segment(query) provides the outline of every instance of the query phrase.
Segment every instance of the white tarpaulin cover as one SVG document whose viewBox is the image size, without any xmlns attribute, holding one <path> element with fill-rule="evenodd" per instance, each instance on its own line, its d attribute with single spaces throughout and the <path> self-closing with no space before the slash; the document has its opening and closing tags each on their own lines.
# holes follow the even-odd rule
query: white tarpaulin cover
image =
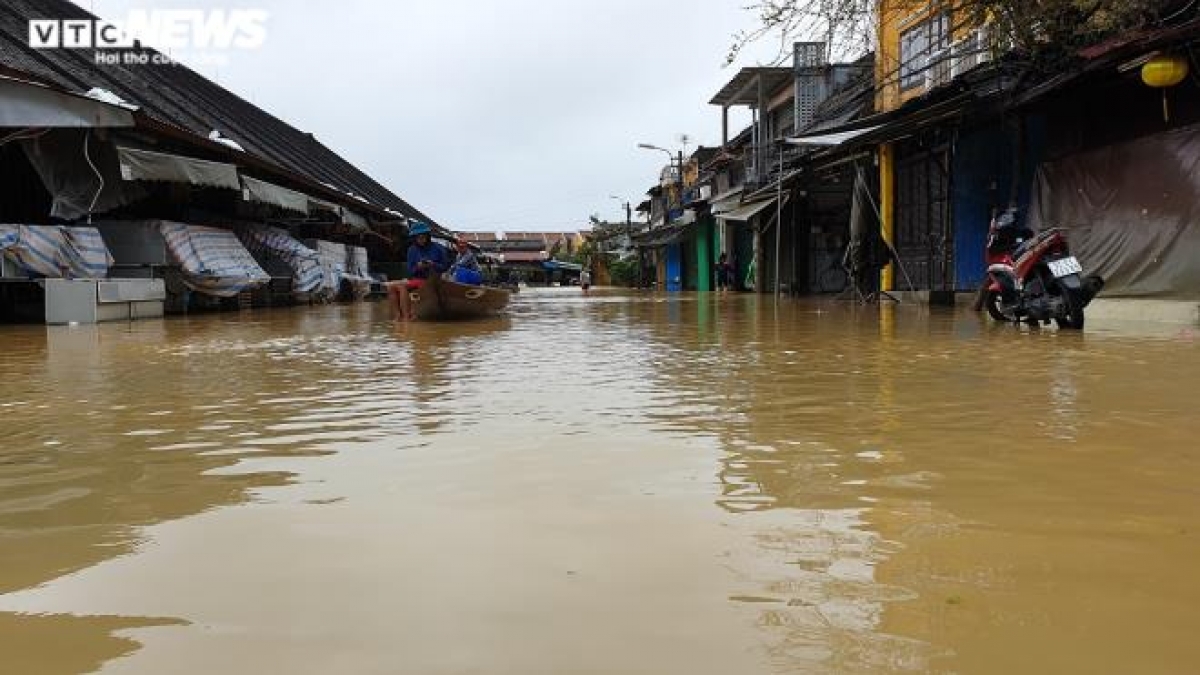
<svg viewBox="0 0 1200 675">
<path fill-rule="evenodd" d="M 744 204 L 737 208 L 727 212 L 716 214 L 716 218 L 731 221 L 748 221 L 763 210 L 774 205 L 776 201 L 776 197 L 771 197 L 763 200 Z M 784 200 L 786 202 L 789 196 L 785 193 Z"/>
<path fill-rule="evenodd" d="M 786 139 L 788 143 L 797 145 L 820 146 L 836 146 L 875 130 L 880 126 L 872 126 L 858 129 L 835 132 L 829 132 L 790 138 Z"/>
<path fill-rule="evenodd" d="M 235 165 L 124 147 L 117 147 L 121 177 L 127 181 L 139 180 L 173 182 L 241 190 L 241 185 Z"/>
<path fill-rule="evenodd" d="M 0 252 L 15 262 L 32 277 L 70 278 L 105 278 L 113 259 L 98 230 L 92 227 L 0 225 Z"/>
<path fill-rule="evenodd" d="M 318 253 L 303 244 L 281 228 L 264 226 L 242 228 L 238 232 L 239 238 L 250 252 L 259 260 L 275 259 L 280 261 L 291 271 L 293 292 L 302 293 L 312 293 L 321 288 L 324 279 L 324 275 Z"/>
<path fill-rule="evenodd" d="M 243 187 L 243 198 L 248 201 L 274 205 L 287 210 L 305 214 L 309 214 L 309 197 L 305 194 L 264 181 L 247 176 L 242 175 L 241 179 Z"/>
<path fill-rule="evenodd" d="M 231 230 L 164 221 L 160 228 L 172 260 L 181 267 L 184 284 L 195 291 L 220 297 L 232 297 L 243 291 L 269 282 L 270 278 L 261 268 Z"/>
<path fill-rule="evenodd" d="M 135 126 L 132 115 L 128 108 L 87 97 L 58 91 L 42 85 L 7 77 L 0 77 L 0 127 L 20 128 L 75 127 L 110 128 Z"/>
</svg>

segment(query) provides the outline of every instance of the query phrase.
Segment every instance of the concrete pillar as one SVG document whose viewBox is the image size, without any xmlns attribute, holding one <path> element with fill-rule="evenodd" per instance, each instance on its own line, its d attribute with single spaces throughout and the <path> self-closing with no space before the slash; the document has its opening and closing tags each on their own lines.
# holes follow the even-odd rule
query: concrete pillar
<svg viewBox="0 0 1200 675">
<path fill-rule="evenodd" d="M 707 219 L 698 226 L 695 239 L 696 245 L 695 249 L 696 253 L 697 267 L 696 290 L 701 292 L 714 290 L 712 284 L 713 258 L 710 252 L 709 244 L 711 240 L 711 232 L 712 224 Z"/>
<path fill-rule="evenodd" d="M 762 233 L 760 227 L 753 227 L 753 250 L 754 272 L 754 289 L 756 293 L 763 293 L 764 281 L 764 259 L 762 241 Z"/>
<path fill-rule="evenodd" d="M 879 151 L 881 228 L 882 237 L 889 247 L 895 247 L 895 176 L 894 172 L 895 156 L 894 146 L 890 143 L 880 144 Z M 881 272 L 881 289 L 885 291 L 893 291 L 895 287 L 895 269 L 899 263 L 895 261 Z"/>
</svg>

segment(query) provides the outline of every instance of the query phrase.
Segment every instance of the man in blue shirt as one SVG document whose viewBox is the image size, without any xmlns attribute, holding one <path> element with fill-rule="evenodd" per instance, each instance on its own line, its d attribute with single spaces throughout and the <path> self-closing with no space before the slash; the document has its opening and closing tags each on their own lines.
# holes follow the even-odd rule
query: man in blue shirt
<svg viewBox="0 0 1200 675">
<path fill-rule="evenodd" d="M 422 286 L 425 280 L 448 270 L 451 264 L 449 252 L 445 249 L 432 241 L 430 227 L 424 223 L 414 222 L 409 229 L 409 235 L 416 238 L 407 251 L 407 261 L 408 277 L 406 281 L 389 284 L 388 291 L 389 297 L 396 319 L 408 320 L 412 319 L 412 313 L 410 293 Z"/>
<path fill-rule="evenodd" d="M 410 228 L 409 234 L 416 239 L 407 252 L 407 262 L 410 284 L 410 288 L 419 288 L 423 280 L 446 271 L 450 268 L 452 262 L 446 249 L 432 241 L 430 229 L 428 225 L 418 222 Z"/>
</svg>

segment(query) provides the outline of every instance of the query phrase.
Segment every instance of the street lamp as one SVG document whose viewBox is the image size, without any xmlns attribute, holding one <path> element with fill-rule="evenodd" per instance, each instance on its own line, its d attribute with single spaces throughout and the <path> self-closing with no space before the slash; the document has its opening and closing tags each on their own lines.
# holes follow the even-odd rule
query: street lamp
<svg viewBox="0 0 1200 675">
<path fill-rule="evenodd" d="M 655 145 L 647 143 L 639 143 L 636 147 L 643 149 L 661 151 L 667 154 L 670 164 L 674 164 L 678 160 L 677 176 L 676 174 L 677 182 L 679 206 L 683 207 L 683 198 L 684 184 L 683 171 L 684 167 L 682 150 L 679 150 L 676 154 L 665 148 Z M 670 220 L 670 204 L 668 200 L 666 212 L 664 215 L 664 224 L 669 224 Z"/>
<path fill-rule="evenodd" d="M 627 233 L 631 231 L 631 203 L 627 200 L 614 195 L 609 195 L 609 198 L 618 201 L 622 206 L 625 211 L 626 215 Z"/>
</svg>

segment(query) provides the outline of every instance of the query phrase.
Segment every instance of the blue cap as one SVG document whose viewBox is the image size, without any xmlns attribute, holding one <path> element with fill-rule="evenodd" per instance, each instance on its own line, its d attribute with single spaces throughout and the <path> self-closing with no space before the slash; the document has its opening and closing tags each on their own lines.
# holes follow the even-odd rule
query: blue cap
<svg viewBox="0 0 1200 675">
<path fill-rule="evenodd" d="M 430 234 L 431 230 L 428 225 L 419 221 L 414 221 L 414 224 L 409 226 L 409 236 L 415 236 L 423 234 Z"/>
</svg>

